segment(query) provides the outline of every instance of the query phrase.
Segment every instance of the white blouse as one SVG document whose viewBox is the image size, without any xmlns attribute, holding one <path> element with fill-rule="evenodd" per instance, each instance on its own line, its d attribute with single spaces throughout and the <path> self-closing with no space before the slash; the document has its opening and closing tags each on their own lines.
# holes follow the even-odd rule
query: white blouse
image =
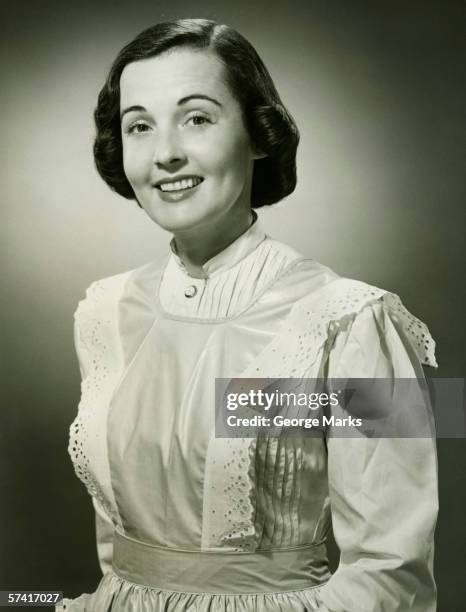
<svg viewBox="0 0 466 612">
<path fill-rule="evenodd" d="M 167 259 L 92 283 L 75 314 L 75 340 L 83 381 L 78 414 L 71 427 L 69 449 L 77 474 L 92 496 L 96 514 L 98 551 L 103 577 L 95 592 L 65 602 L 63 610 L 106 610 L 111 608 L 128 612 L 177 611 L 245 612 L 249 610 L 344 612 L 404 611 L 435 612 L 436 592 L 433 574 L 433 538 L 437 512 L 437 466 L 435 440 L 428 438 L 310 438 L 264 441 L 253 438 L 225 439 L 214 437 L 215 378 L 423 378 L 422 364 L 436 367 L 433 341 L 425 325 L 407 311 L 396 295 L 365 283 L 340 277 L 327 267 L 266 236 L 258 220 L 244 234 L 203 266 L 205 278 L 193 278 L 173 249 Z M 341 556 L 338 570 L 331 576 L 326 560 L 325 541 L 331 517 Z"/>
</svg>

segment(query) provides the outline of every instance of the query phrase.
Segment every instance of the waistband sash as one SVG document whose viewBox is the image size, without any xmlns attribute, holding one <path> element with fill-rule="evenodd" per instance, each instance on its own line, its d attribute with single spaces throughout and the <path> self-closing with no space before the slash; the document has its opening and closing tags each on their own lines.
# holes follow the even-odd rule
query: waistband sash
<svg viewBox="0 0 466 612">
<path fill-rule="evenodd" d="M 159 589 L 195 593 L 244 594 L 250 593 L 281 592 L 310 588 L 326 582 L 330 576 L 324 543 L 280 550 L 247 552 L 217 551 L 196 551 L 166 548 L 143 543 L 115 531 L 114 540 L 113 568 L 116 574 L 130 582 Z"/>
</svg>

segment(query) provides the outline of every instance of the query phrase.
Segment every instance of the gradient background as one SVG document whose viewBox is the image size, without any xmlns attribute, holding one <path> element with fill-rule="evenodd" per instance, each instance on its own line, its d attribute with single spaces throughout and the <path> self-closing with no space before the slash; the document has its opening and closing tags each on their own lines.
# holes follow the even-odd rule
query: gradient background
<svg viewBox="0 0 466 612">
<path fill-rule="evenodd" d="M 135 267 L 166 252 L 169 236 L 154 225 L 136 205 L 113 194 L 96 175 L 91 154 L 93 135 L 92 112 L 106 72 L 117 51 L 142 29 L 158 21 L 178 17 L 206 17 L 230 24 L 251 40 L 269 68 L 284 102 L 296 119 L 302 135 L 298 161 L 299 185 L 294 194 L 281 204 L 259 214 L 269 234 L 344 274 L 399 293 L 408 309 L 427 323 L 438 345 L 439 370 L 429 376 L 464 377 L 464 237 L 465 173 L 464 155 L 465 101 L 464 4 L 460 2 L 335 2 L 323 1 L 235 3 L 223 1 L 46 2 L 1 3 L 1 135 L 3 280 L 2 295 L 3 396 L 0 429 L 2 503 L 0 516 L 1 532 L 0 589 L 61 589 L 70 597 L 94 590 L 99 579 L 90 499 L 74 473 L 66 450 L 69 425 L 75 416 L 79 395 L 79 373 L 72 342 L 72 315 L 87 286 L 95 279 Z M 466 598 L 465 564 L 465 440 L 439 440 L 441 508 L 437 532 L 436 572 L 440 612 L 464 611 Z"/>
</svg>

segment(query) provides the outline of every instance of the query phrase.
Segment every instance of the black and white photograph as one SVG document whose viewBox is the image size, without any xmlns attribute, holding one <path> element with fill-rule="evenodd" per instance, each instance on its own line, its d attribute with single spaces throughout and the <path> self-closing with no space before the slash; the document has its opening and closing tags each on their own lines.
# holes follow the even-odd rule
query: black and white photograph
<svg viewBox="0 0 466 612">
<path fill-rule="evenodd" d="M 0 606 L 76 612 L 466 612 L 465 240 L 466 10 L 461 2 L 238 1 L 30 2 L 20 1 L 1 5 L 3 254 L 2 467 Z"/>
</svg>

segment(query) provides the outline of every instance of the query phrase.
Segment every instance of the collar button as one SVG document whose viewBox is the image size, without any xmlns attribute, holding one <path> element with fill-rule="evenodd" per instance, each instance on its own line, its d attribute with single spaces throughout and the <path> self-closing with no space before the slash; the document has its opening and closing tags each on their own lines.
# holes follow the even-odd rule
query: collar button
<svg viewBox="0 0 466 612">
<path fill-rule="evenodd" d="M 191 285 L 187 287 L 184 294 L 186 298 L 193 298 L 197 293 L 197 288 L 195 285 Z"/>
</svg>

